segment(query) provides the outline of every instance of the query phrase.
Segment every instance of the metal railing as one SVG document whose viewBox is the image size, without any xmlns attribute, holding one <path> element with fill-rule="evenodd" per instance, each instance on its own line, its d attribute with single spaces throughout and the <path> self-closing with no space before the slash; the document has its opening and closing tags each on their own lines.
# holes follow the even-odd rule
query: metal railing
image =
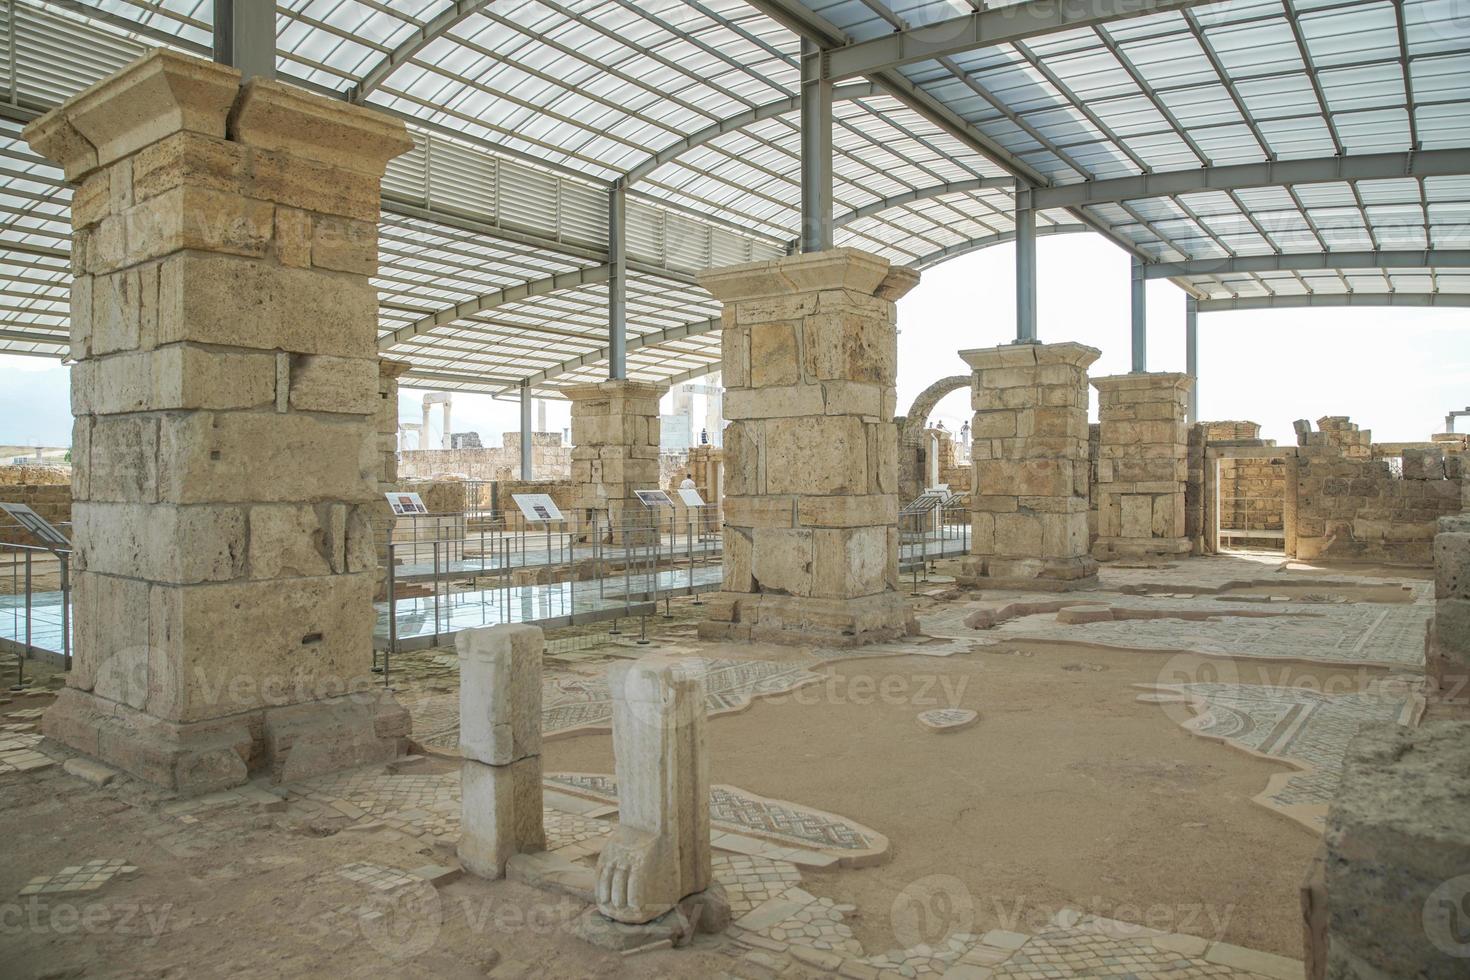
<svg viewBox="0 0 1470 980">
<path fill-rule="evenodd" d="M 615 636 L 621 619 L 654 615 L 662 601 L 664 615 L 669 616 L 672 596 L 692 596 L 697 605 L 700 592 L 719 588 L 722 580 L 721 535 L 710 516 L 697 509 L 660 507 L 612 524 L 602 512 L 528 525 L 518 513 L 436 514 L 400 517 L 379 545 L 383 575 L 375 640 L 382 670 L 388 670 L 387 658 L 402 649 L 442 645 L 462 628 L 515 621 L 555 627 L 612 619 Z"/>
<path fill-rule="evenodd" d="M 11 541 L 0 541 L 0 648 L 16 655 L 15 674 L 7 686 L 12 690 L 24 689 L 26 664 L 42 655 L 69 671 L 72 665 L 70 549 L 54 549 Z M 4 525 L 0 531 L 23 532 L 19 525 Z M 41 581 L 54 575 L 55 587 L 41 585 Z"/>
</svg>

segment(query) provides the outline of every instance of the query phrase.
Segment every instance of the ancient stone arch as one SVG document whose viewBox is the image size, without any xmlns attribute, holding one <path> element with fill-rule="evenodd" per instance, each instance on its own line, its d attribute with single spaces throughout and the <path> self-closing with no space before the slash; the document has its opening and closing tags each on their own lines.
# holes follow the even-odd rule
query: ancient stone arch
<svg viewBox="0 0 1470 980">
<path fill-rule="evenodd" d="M 969 373 L 942 378 L 924 389 L 915 399 L 907 415 L 899 417 L 895 420 L 899 426 L 899 488 L 902 505 L 914 499 L 923 488 L 927 449 L 923 434 L 927 420 L 939 401 L 951 392 L 970 386 L 971 380 Z"/>
</svg>

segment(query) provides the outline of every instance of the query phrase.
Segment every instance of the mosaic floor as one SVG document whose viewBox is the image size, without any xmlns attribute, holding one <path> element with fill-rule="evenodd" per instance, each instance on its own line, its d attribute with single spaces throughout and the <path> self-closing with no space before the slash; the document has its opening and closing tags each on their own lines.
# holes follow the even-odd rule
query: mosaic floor
<svg viewBox="0 0 1470 980">
<path fill-rule="evenodd" d="M 819 682 L 823 676 L 802 666 L 758 660 L 695 659 L 703 663 L 706 687 L 706 703 L 710 716 L 742 710 L 761 697 L 788 692 L 804 685 Z M 610 729 L 612 708 L 603 668 L 596 666 L 585 672 L 560 672 L 548 674 L 543 683 L 542 700 L 543 735 L 549 737 Z M 414 738 L 421 744 L 441 750 L 458 748 L 458 692 L 417 696 L 409 695 L 402 698 L 412 717 Z"/>
<path fill-rule="evenodd" d="M 733 786 L 713 785 L 709 788 L 712 838 L 717 841 L 720 834 L 734 834 L 755 837 L 776 845 L 768 854 L 810 865 L 823 865 L 835 862 L 844 866 L 860 866 L 878 859 L 888 849 L 888 840 L 882 834 L 841 817 L 786 801 L 767 799 Z M 545 784 L 563 791 L 611 804 L 617 801 L 617 783 L 611 775 L 579 773 L 550 773 L 545 776 Z"/>
<path fill-rule="evenodd" d="M 1226 683 L 1206 683 L 1148 686 L 1138 700 L 1154 703 L 1186 705 L 1193 716 L 1172 715 L 1184 728 L 1203 737 L 1219 740 L 1255 755 L 1290 762 L 1302 771 L 1276 774 L 1255 801 L 1283 813 L 1317 832 L 1324 831 L 1327 808 L 1339 782 L 1348 742 L 1365 722 L 1392 721 L 1413 725 L 1425 706 L 1417 679 L 1390 678 L 1371 683 L 1365 690 L 1335 695 L 1297 687 Z"/>
</svg>

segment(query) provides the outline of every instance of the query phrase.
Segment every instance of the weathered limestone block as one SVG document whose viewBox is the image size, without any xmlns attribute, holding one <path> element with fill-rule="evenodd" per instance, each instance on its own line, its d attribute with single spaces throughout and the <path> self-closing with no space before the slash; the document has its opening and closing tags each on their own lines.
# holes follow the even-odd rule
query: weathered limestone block
<svg viewBox="0 0 1470 980">
<path fill-rule="evenodd" d="M 912 612 L 897 592 L 898 428 L 893 422 L 896 357 L 895 301 L 918 281 L 915 273 L 851 248 L 708 271 L 701 282 L 725 304 L 722 339 L 726 413 L 724 485 L 725 569 L 723 591 L 711 599 L 701 636 L 849 645 L 892 638 L 912 629 Z"/>
<path fill-rule="evenodd" d="M 460 742 L 463 795 L 459 857 L 473 873 L 490 878 L 501 877 L 511 855 L 545 850 L 542 813 L 541 714 L 541 667 L 544 639 L 541 629 L 523 624 L 462 630 L 456 638 L 460 669 Z"/>
<path fill-rule="evenodd" d="M 464 867 L 472 873 L 487 878 L 498 878 L 504 875 L 506 864 L 513 855 L 543 851 L 546 847 L 542 811 L 542 762 L 540 755 L 524 758 L 508 765 L 487 765 L 469 758 L 461 762 L 462 804 L 461 833 L 456 853 Z"/>
<path fill-rule="evenodd" d="M 1099 438 L 1097 480 L 1098 537 L 1091 550 L 1099 560 L 1146 555 L 1185 555 L 1193 548 L 1186 527 L 1185 499 L 1189 472 L 1189 428 L 1186 420 L 1191 377 L 1180 373 L 1137 373 L 1093 379 L 1099 398 Z"/>
<path fill-rule="evenodd" d="M 1463 918 L 1470 889 L 1470 780 L 1470 721 L 1431 721 L 1414 730 L 1387 723 L 1365 726 L 1351 744 L 1327 826 L 1326 894 L 1329 912 L 1327 976 L 1333 980 L 1378 980 L 1385 977 L 1463 977 L 1470 947 Z"/>
<path fill-rule="evenodd" d="M 1446 478 L 1444 451 L 1437 448 L 1405 448 L 1402 457 L 1402 477 L 1407 480 L 1442 480 Z"/>
<path fill-rule="evenodd" d="M 597 908 L 603 916 L 627 924 L 646 923 L 668 912 L 688 896 L 706 890 L 711 883 L 708 766 L 705 750 L 706 709 L 703 676 L 696 664 L 648 660 L 615 664 L 607 672 L 613 703 L 612 727 L 619 795 L 619 825 L 598 860 Z"/>
<path fill-rule="evenodd" d="M 490 765 L 503 765 L 541 754 L 541 670 L 544 639 L 541 629 L 523 624 L 463 630 L 455 637 L 460 667 L 460 749 L 462 756 Z"/>
<path fill-rule="evenodd" d="M 391 758 L 402 751 L 408 727 L 404 711 L 371 685 L 374 565 L 369 516 L 379 483 L 375 265 L 378 183 L 388 160 L 412 146 L 401 121 L 257 78 L 243 86 L 235 69 L 157 49 L 28 126 L 25 137 L 74 181 L 72 319 L 76 602 L 74 667 L 70 685 L 42 721 L 47 735 L 165 787 L 192 794 L 242 782 L 253 770 L 288 780 Z"/>
<path fill-rule="evenodd" d="M 972 437 L 971 556 L 964 564 L 962 579 L 968 583 L 1020 588 L 1070 589 L 1095 582 L 1096 562 L 1089 554 L 1089 484 L 1087 368 L 1100 354 L 1097 350 L 1074 343 L 1020 344 L 959 352 L 972 369 Z"/>
</svg>

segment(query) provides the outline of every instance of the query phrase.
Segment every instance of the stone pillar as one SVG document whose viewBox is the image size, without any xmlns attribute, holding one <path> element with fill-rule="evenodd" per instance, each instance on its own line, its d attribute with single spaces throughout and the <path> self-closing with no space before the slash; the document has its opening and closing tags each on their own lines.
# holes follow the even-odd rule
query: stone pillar
<svg viewBox="0 0 1470 980">
<path fill-rule="evenodd" d="M 1461 706 L 1470 704 L 1470 513 L 1439 518 L 1433 544 L 1436 605 L 1435 614 L 1429 625 L 1426 643 L 1426 670 L 1431 680 L 1430 688 L 1441 702 Z"/>
<path fill-rule="evenodd" d="M 650 522 L 649 513 L 634 495 L 637 489 L 658 489 L 660 428 L 658 403 L 663 390 L 655 384 L 623 380 L 567 387 L 562 391 L 571 401 L 571 478 L 574 493 L 572 504 L 583 520 L 590 522 L 594 514 L 601 525 L 619 527 Z"/>
<path fill-rule="evenodd" d="M 972 557 L 963 564 L 962 582 L 1004 588 L 1063 590 L 1092 585 L 1096 580 L 1096 561 L 1088 554 L 1088 367 L 1100 354 L 1099 350 L 1075 343 L 1019 344 L 959 352 L 972 369 L 972 405 L 975 410 L 972 429 Z"/>
<path fill-rule="evenodd" d="M 47 736 L 157 784 L 191 794 L 237 784 L 261 769 L 284 781 L 383 760 L 401 752 L 408 714 L 380 695 L 371 678 L 376 562 L 369 522 L 379 485 L 376 267 L 379 184 L 386 162 L 411 146 L 401 121 L 259 77 L 242 86 L 235 69 L 158 49 L 28 126 L 25 138 L 78 185 L 73 198 L 72 376 L 76 510 L 74 514 L 75 661 L 68 687 L 42 721 Z"/>
<path fill-rule="evenodd" d="M 1465 918 L 1470 902 L 1470 786 L 1464 776 L 1470 769 L 1470 721 L 1438 720 L 1410 729 L 1387 721 L 1364 726 L 1349 746 L 1340 782 L 1328 816 L 1326 834 L 1327 976 L 1333 980 L 1373 980 L 1415 977 L 1464 977 L 1470 950 Z"/>
<path fill-rule="evenodd" d="M 706 272 L 700 282 L 724 304 L 722 345 L 727 425 L 723 591 L 708 600 L 709 618 L 699 627 L 701 637 L 847 645 L 891 639 L 913 628 L 909 602 L 897 592 L 897 430 L 893 420 L 896 359 L 895 302 L 919 281 L 916 273 L 855 249 L 842 248 Z"/>
<path fill-rule="evenodd" d="M 541 667 L 544 639 L 541 629 L 520 624 L 462 630 L 455 638 L 460 667 L 460 742 L 462 782 L 461 836 L 457 851 L 463 865 L 474 874 L 490 878 L 502 877 L 511 855 L 545 850 L 542 801 Z"/>
<path fill-rule="evenodd" d="M 1189 466 L 1188 398 L 1192 378 L 1183 373 L 1137 373 L 1093 379 L 1092 384 L 1098 389 L 1100 434 L 1097 474 L 1098 537 L 1092 553 L 1100 560 L 1125 557 L 1189 554 L 1192 548 L 1186 525 L 1185 498 Z"/>
<path fill-rule="evenodd" d="M 613 705 L 612 727 L 619 800 L 619 827 L 603 850 L 598 863 L 598 910 L 606 917 L 629 924 L 647 922 L 667 912 L 687 896 L 705 890 L 711 882 L 708 769 L 705 747 L 706 713 L 704 677 L 697 663 L 653 660 L 613 664 L 607 674 Z"/>
</svg>

